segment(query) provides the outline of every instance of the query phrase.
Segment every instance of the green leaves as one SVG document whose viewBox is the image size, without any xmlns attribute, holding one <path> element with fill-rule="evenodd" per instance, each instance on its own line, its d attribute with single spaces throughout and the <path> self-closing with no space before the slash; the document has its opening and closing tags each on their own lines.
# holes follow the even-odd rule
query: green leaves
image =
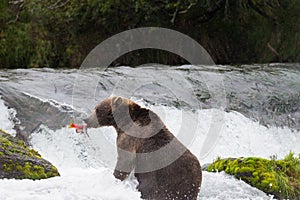
<svg viewBox="0 0 300 200">
<path fill-rule="evenodd" d="M 244 63 L 282 61 L 300 61 L 300 32 L 299 28 L 300 12 L 300 1 L 292 0 L 248 0 L 148 0 L 50 0 L 46 1 L 36 0 L 1 0 L 0 5 L 0 67 L 12 68 L 17 67 L 79 67 L 84 57 L 97 45 L 104 40 L 113 35 L 132 28 L 154 26 L 174 29 L 189 35 L 201 43 L 218 63 Z M 158 52 L 155 60 L 148 52 L 143 58 L 146 62 L 159 62 L 169 64 L 166 60 L 172 60 L 172 64 L 182 64 L 183 60 Z M 137 65 L 141 59 L 132 54 L 127 57 L 126 62 L 119 62 L 128 65 Z M 278 55 L 273 54 L 276 50 Z"/>
</svg>

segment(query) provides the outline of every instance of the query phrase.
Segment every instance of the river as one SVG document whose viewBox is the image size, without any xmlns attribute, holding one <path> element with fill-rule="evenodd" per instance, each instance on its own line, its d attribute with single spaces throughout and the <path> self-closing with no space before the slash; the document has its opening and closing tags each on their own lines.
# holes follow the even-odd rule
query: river
<svg viewBox="0 0 300 200">
<path fill-rule="evenodd" d="M 94 106 L 103 99 L 111 95 L 119 95 L 132 99 L 142 106 L 149 108 L 159 114 L 168 127 L 199 159 L 201 164 L 210 163 L 219 156 L 224 157 L 257 156 L 267 158 L 273 155 L 282 158 L 291 151 L 300 154 L 300 64 L 282 64 L 227 66 L 168 66 L 152 64 L 134 68 L 124 66 L 105 69 L 30 69 L 0 70 L 0 127 L 14 135 L 18 135 L 58 168 L 61 176 L 45 180 L 36 181 L 26 180 L 0 180 L 0 199 L 114 199 L 140 199 L 140 194 L 135 188 L 137 183 L 133 176 L 124 182 L 117 181 L 112 174 L 116 159 L 115 131 L 108 127 L 88 130 L 88 134 L 77 134 L 67 127 L 71 117 L 78 123 L 93 110 Z M 271 199 L 273 198 L 252 187 L 223 173 L 212 173 L 204 172 L 201 190 L 198 199 Z"/>
</svg>

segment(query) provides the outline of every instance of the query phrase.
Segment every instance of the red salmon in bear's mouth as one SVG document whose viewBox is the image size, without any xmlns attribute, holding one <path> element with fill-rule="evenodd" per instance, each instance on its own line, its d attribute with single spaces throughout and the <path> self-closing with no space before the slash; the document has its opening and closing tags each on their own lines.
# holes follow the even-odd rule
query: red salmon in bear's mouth
<svg viewBox="0 0 300 200">
<path fill-rule="evenodd" d="M 87 125 L 83 124 L 76 124 L 71 121 L 69 126 L 67 127 L 70 128 L 75 128 L 77 134 L 78 133 L 83 133 L 87 131 Z"/>
</svg>

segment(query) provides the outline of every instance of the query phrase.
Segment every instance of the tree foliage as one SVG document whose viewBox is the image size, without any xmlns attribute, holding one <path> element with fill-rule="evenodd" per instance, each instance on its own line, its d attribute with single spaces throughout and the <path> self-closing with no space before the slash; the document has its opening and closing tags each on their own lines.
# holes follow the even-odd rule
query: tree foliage
<svg viewBox="0 0 300 200">
<path fill-rule="evenodd" d="M 78 67 L 88 52 L 105 39 L 119 32 L 138 27 L 153 26 L 171 28 L 182 32 L 194 38 L 209 51 L 215 61 L 219 63 L 239 63 L 281 61 L 300 61 L 299 23 L 300 3 L 296 0 L 185 0 L 122 0 L 50 0 L 46 1 L 36 0 L 3 0 L 0 4 L 0 67 Z M 131 65 L 140 64 L 139 62 L 162 62 L 166 64 L 180 64 L 185 61 L 171 54 L 150 50 L 131 53 L 117 62 Z M 141 55 L 143 59 L 136 59 L 137 55 Z M 153 57 L 158 57 L 153 61 Z"/>
</svg>

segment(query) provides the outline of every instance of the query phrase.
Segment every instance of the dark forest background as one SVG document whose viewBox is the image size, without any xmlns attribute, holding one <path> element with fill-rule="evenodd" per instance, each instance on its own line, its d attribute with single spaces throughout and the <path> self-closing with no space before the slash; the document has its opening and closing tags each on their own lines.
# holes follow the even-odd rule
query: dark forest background
<svg viewBox="0 0 300 200">
<path fill-rule="evenodd" d="M 198 41 L 210 54 L 216 63 L 224 64 L 258 63 L 281 62 L 300 62 L 300 0 L 294 0 L 165 0 L 23 0 L 0 0 L 0 68 L 58 67 L 79 67 L 86 55 L 98 44 L 117 33 L 134 28 L 152 26 L 174 29 L 188 35 Z M 154 62 L 165 64 L 178 65 L 187 62 L 176 55 L 158 50 L 149 49 L 132 52 L 116 60 L 112 65 L 128 65 L 133 66 L 145 63 Z"/>
</svg>

